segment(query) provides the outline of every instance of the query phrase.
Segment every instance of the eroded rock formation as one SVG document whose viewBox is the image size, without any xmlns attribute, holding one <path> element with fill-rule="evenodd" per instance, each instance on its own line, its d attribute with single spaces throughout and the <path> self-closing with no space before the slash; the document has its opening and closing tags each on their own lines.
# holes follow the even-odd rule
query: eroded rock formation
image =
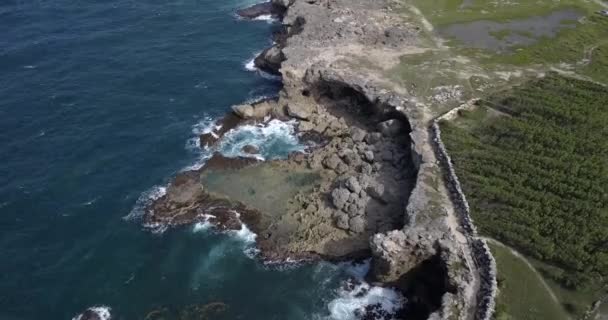
<svg viewBox="0 0 608 320">
<path fill-rule="evenodd" d="M 394 11 L 390 0 L 272 0 L 270 7 L 281 7 L 282 30 L 275 34 L 275 45 L 262 53 L 254 62 L 261 69 L 281 76 L 284 86 L 277 100 L 233 107 L 235 117 L 223 121 L 237 125 L 241 121 L 259 121 L 265 117 L 297 119 L 300 138 L 312 146 L 307 153 L 293 154 L 286 160 L 241 165 L 244 160 L 215 160 L 199 171 L 183 174 L 168 188 L 168 192 L 151 207 L 145 218 L 151 224 L 180 224 L 209 219 L 210 215 L 226 228 L 238 228 L 236 221 L 243 221 L 258 234 L 257 243 L 264 258 L 279 260 L 287 258 L 313 258 L 342 259 L 372 255 L 372 280 L 399 288 L 410 300 L 408 317 L 412 319 L 474 319 L 478 308 L 479 275 L 472 246 L 449 198 L 432 144 L 429 128 L 435 114 L 399 84 L 387 77 L 385 71 L 395 66 L 403 52 L 415 50 L 424 51 L 424 45 L 419 40 L 420 27 Z M 256 203 L 246 195 L 219 193 L 205 185 L 205 177 L 225 169 L 228 164 L 236 166 L 230 169 L 255 175 L 260 170 L 313 174 L 316 178 L 306 182 L 306 192 L 282 193 L 280 213 L 274 212 L 267 203 Z M 227 130 L 223 127 L 201 137 L 201 147 L 213 145 Z M 259 192 L 254 186 L 250 186 L 252 192 Z"/>
</svg>

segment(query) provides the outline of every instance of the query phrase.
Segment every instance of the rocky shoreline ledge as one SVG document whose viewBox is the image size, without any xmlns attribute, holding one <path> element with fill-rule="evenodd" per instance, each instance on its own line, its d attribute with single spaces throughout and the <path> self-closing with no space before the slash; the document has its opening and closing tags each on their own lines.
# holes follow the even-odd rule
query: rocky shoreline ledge
<svg viewBox="0 0 608 320">
<path fill-rule="evenodd" d="M 230 130 L 246 124 L 262 125 L 270 119 L 297 120 L 298 137 L 308 147 L 305 152 L 291 154 L 287 159 L 261 162 L 253 158 L 226 158 L 217 153 L 200 169 L 179 174 L 169 186 L 166 194 L 147 207 L 143 222 L 149 226 L 175 226 L 201 222 L 213 223 L 221 230 L 239 230 L 244 224 L 257 234 L 256 243 L 262 259 L 273 261 L 321 259 L 340 260 L 372 257 L 372 267 L 368 279 L 379 285 L 395 287 L 408 298 L 406 314 L 408 319 L 483 319 L 477 309 L 486 310 L 487 301 L 477 301 L 481 275 L 476 263 L 477 248 L 467 240 L 467 233 L 450 198 L 450 192 L 443 181 L 442 168 L 433 146 L 431 124 L 436 115 L 401 86 L 392 82 L 383 71 L 398 63 L 403 52 L 421 49 L 424 45 L 419 39 L 420 27 L 394 11 L 392 0 L 273 0 L 268 3 L 239 11 L 243 17 L 253 19 L 260 15 L 275 15 L 282 21 L 282 29 L 274 34 L 275 44 L 260 54 L 254 62 L 260 70 L 281 76 L 284 86 L 277 99 L 236 106 L 219 124 L 217 129 L 200 137 L 201 147 L 212 148 Z M 256 153 L 254 146 L 244 152 Z"/>
</svg>

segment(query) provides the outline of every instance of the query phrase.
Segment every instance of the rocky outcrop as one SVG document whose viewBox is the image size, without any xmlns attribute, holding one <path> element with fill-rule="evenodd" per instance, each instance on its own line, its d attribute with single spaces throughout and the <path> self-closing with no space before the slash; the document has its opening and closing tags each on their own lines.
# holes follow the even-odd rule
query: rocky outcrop
<svg viewBox="0 0 608 320">
<path fill-rule="evenodd" d="M 262 53 L 255 61 L 259 69 L 281 75 L 284 86 L 277 100 L 264 107 L 250 104 L 234 107 L 234 113 L 247 121 L 256 121 L 270 114 L 298 119 L 301 138 L 309 140 L 314 147 L 305 154 L 297 154 L 276 163 L 277 168 L 288 171 L 309 170 L 319 173 L 320 179 L 311 190 L 294 195 L 281 215 L 264 214 L 246 203 L 220 202 L 218 216 L 237 210 L 258 235 L 257 242 L 264 258 L 273 259 L 322 257 L 334 260 L 373 255 L 371 276 L 382 283 L 399 287 L 416 307 L 414 319 L 470 319 L 471 310 L 483 315 L 491 314 L 492 306 L 487 294 L 473 295 L 476 267 L 470 262 L 472 254 L 482 273 L 491 256 L 481 259 L 486 249 L 472 241 L 459 242 L 461 225 L 468 235 L 475 228 L 463 221 L 457 226 L 449 224 L 452 204 L 437 180 L 443 160 L 437 158 L 429 128 L 434 115 L 401 85 L 386 77 L 386 71 L 398 64 L 403 53 L 421 44 L 417 36 L 420 28 L 393 10 L 389 0 L 272 0 L 273 4 L 287 9 L 282 15 L 284 28 L 275 34 L 275 45 Z M 150 213 L 155 223 L 167 222 L 175 224 L 199 220 L 211 207 L 207 203 L 226 199 L 193 188 L 195 175 L 176 187 L 191 195 L 192 202 L 170 192 L 154 204 Z M 493 277 L 481 275 L 483 282 Z"/>
<path fill-rule="evenodd" d="M 243 18 L 249 19 L 253 19 L 257 18 L 261 16 L 268 15 L 279 17 L 283 15 L 285 11 L 286 7 L 283 2 L 279 1 L 269 1 L 267 2 L 259 3 L 248 7 L 237 10 L 237 15 Z"/>
</svg>

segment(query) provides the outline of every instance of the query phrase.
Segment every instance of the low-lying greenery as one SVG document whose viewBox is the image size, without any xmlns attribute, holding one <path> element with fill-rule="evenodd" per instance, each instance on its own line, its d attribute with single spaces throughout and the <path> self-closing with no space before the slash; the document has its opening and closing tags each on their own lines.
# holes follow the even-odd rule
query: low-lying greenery
<svg viewBox="0 0 608 320">
<path fill-rule="evenodd" d="M 499 293 L 497 300 L 497 310 L 495 318 L 499 320 L 567 320 L 568 316 L 558 302 L 551 297 L 551 293 L 537 273 L 519 257 L 512 253 L 509 248 L 496 244 L 490 243 L 490 248 L 496 260 L 498 269 Z"/>
<path fill-rule="evenodd" d="M 473 216 L 482 233 L 497 238 L 531 256 L 555 266 L 544 270 L 545 276 L 554 279 L 566 288 L 581 290 L 603 280 L 608 273 L 608 88 L 594 83 L 551 74 L 544 78 L 480 101 L 478 110 L 461 112 L 461 118 L 453 122 L 441 122 L 443 137 L 471 206 Z M 501 116 L 487 116 L 488 110 Z"/>
<path fill-rule="evenodd" d="M 481 0 L 412 0 L 413 4 L 425 15 L 430 22 L 437 26 L 441 26 L 454 23 L 468 22 L 478 20 L 506 21 L 512 19 L 516 19 L 542 15 L 549 13 L 556 10 L 567 9 L 575 9 L 591 13 L 599 7 L 591 1 L 577 0 L 563 0 L 557 1 L 549 0 L 527 1 L 505 1 Z"/>
</svg>

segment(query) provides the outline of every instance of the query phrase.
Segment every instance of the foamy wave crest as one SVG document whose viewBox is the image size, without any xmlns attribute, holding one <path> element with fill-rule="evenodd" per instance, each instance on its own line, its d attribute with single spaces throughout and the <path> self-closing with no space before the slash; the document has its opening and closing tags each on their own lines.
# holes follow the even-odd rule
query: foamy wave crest
<svg viewBox="0 0 608 320">
<path fill-rule="evenodd" d="M 154 201 L 160 198 L 166 194 L 166 187 L 162 186 L 155 186 L 147 191 L 141 194 L 130 213 L 123 218 L 126 220 L 140 219 L 144 215 L 146 207 Z"/>
<path fill-rule="evenodd" d="M 244 64 L 245 71 L 246 70 L 251 72 L 255 72 L 262 77 L 268 80 L 275 81 L 280 81 L 282 80 L 281 76 L 276 75 L 272 74 L 269 73 L 259 69 L 255 64 L 255 60 L 257 56 L 261 54 L 261 52 L 256 52 L 250 60 L 247 60 Z"/>
<path fill-rule="evenodd" d="M 212 133 L 221 129 L 221 124 L 217 124 L 217 120 L 210 117 L 205 117 L 192 127 L 193 137 L 187 140 L 186 145 L 186 149 L 197 152 L 200 151 L 200 143 L 199 136 L 205 134 Z"/>
<path fill-rule="evenodd" d="M 255 58 L 262 52 L 257 52 L 253 57 L 244 64 L 245 69 L 248 71 L 254 72 L 258 70 L 258 69 L 255 65 Z"/>
<path fill-rule="evenodd" d="M 90 319 L 109 320 L 111 319 L 111 308 L 106 306 L 95 306 L 89 308 L 82 313 L 72 318 L 72 320 L 86 320 Z"/>
<path fill-rule="evenodd" d="M 269 23 L 273 23 L 277 21 L 278 20 L 277 17 L 270 14 L 265 14 L 267 15 L 261 15 L 254 18 L 253 20 L 260 21 L 265 21 Z"/>
<path fill-rule="evenodd" d="M 353 287 L 341 288 L 338 293 L 338 297 L 329 303 L 330 319 L 341 320 L 354 320 L 371 317 L 374 319 L 394 319 L 396 314 L 403 306 L 405 299 L 400 293 L 392 289 L 372 286 L 364 282 L 360 282 Z"/>
<path fill-rule="evenodd" d="M 323 318 L 329 320 L 353 320 L 370 318 L 377 319 L 394 319 L 398 311 L 402 309 L 406 301 L 402 294 L 394 289 L 372 286 L 364 281 L 365 275 L 369 272 L 370 266 L 370 259 L 360 264 L 344 263 L 339 264 L 339 267 L 345 271 L 352 278 L 345 282 L 343 286 L 337 290 L 337 297 L 328 304 L 329 315 Z"/>
<path fill-rule="evenodd" d="M 254 156 L 261 160 L 281 158 L 295 151 L 304 151 L 304 146 L 300 144 L 295 132 L 295 121 L 290 121 L 286 122 L 275 119 L 265 123 L 254 125 L 247 125 L 241 126 L 230 131 L 226 134 L 218 146 L 218 150 L 224 155 L 228 157 L 249 157 L 252 155 L 242 152 L 243 147 L 250 145 L 255 146 L 260 151 Z"/>
<path fill-rule="evenodd" d="M 203 221 L 199 222 L 196 223 L 193 227 L 193 232 L 199 232 L 208 230 L 213 227 L 213 225 L 210 221 L 210 219 L 215 218 L 215 216 L 206 214 L 202 215 Z"/>
</svg>

